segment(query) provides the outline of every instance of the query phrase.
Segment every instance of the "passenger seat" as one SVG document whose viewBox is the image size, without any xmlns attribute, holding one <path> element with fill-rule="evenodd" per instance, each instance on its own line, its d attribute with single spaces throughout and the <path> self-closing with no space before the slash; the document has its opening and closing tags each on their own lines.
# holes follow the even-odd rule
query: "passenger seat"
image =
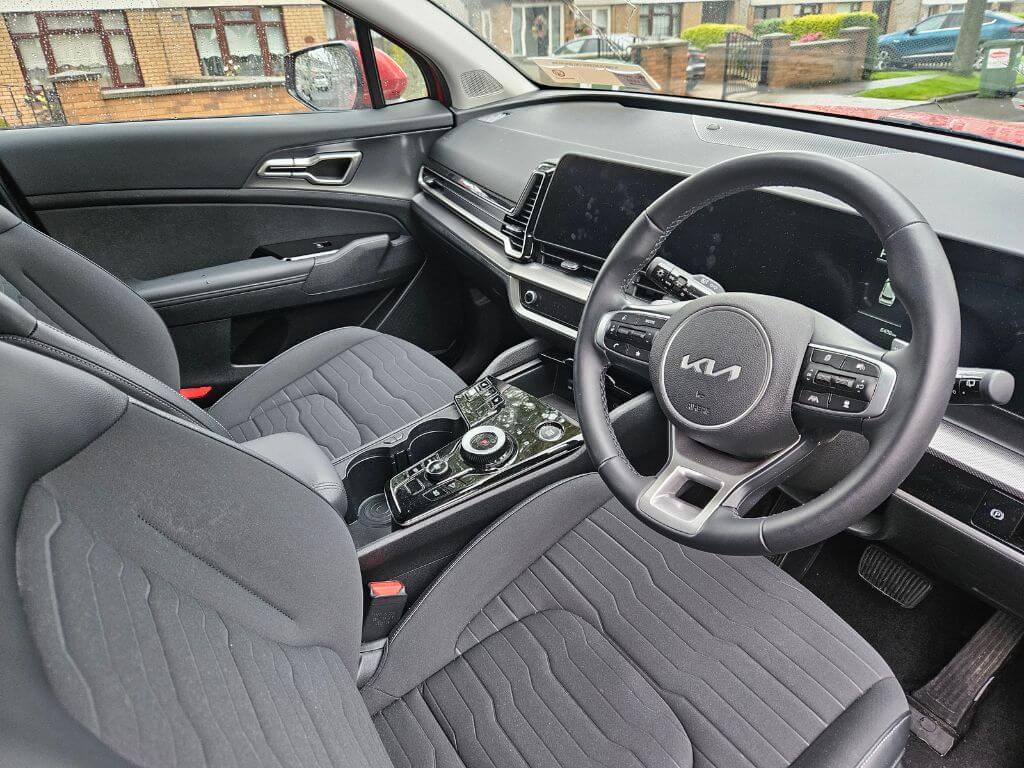
<svg viewBox="0 0 1024 768">
<path fill-rule="evenodd" d="M 340 457 L 449 403 L 455 393 L 465 386 L 460 377 L 432 355 L 406 341 L 366 328 L 345 328 L 325 332 L 291 348 L 260 368 L 205 413 L 180 395 L 179 361 L 169 333 L 158 313 L 126 284 L 93 262 L 0 208 L 0 294 L 6 295 L 40 323 L 38 328 L 22 328 L 23 318 L 7 318 L 20 329 L 17 342 L 65 359 L 75 357 L 80 367 L 105 369 L 107 377 L 147 390 L 135 395 L 144 401 L 239 442 L 287 432 L 305 434 L 319 446 L 329 459 Z"/>
</svg>

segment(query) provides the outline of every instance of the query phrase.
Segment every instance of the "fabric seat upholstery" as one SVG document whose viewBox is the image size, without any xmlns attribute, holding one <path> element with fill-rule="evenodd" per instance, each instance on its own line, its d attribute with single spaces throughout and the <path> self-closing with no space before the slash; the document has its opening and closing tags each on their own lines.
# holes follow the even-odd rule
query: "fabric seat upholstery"
<svg viewBox="0 0 1024 768">
<path fill-rule="evenodd" d="M 331 457 L 338 457 L 450 403 L 454 394 L 465 386 L 459 377 L 430 354 L 403 340 L 364 328 L 346 328 L 321 334 L 281 354 L 215 404 L 210 412 L 239 442 L 279 432 L 296 432 L 308 435 Z"/>
<path fill-rule="evenodd" d="M 370 329 L 346 328 L 321 334 L 287 351 L 253 373 L 213 408 L 208 420 L 176 393 L 180 385 L 179 364 L 171 337 L 159 314 L 124 282 L 75 251 L 48 237 L 0 206 L 0 295 L 10 299 L 40 322 L 57 328 L 100 351 L 90 356 L 90 364 L 112 367 L 106 355 L 113 355 L 135 369 L 126 378 L 159 392 L 152 399 L 157 406 L 176 414 L 187 411 L 196 422 L 241 441 L 284 432 L 297 432 L 311 438 L 333 459 L 448 404 L 465 383 L 441 361 L 409 342 Z M 81 356 L 81 346 L 71 351 Z"/>
<path fill-rule="evenodd" d="M 840 737 L 841 755 L 830 759 L 829 766 L 892 766 L 903 749 L 908 723 L 906 699 L 882 658 L 826 606 L 766 559 L 722 557 L 681 547 L 639 522 L 618 503 L 596 475 L 573 479 L 543 491 L 487 531 L 442 575 L 393 636 L 385 664 L 363 692 L 395 765 L 439 765 L 457 767 L 603 764 L 564 752 L 545 758 L 527 759 L 574 718 L 590 722 L 609 735 L 622 723 L 598 687 L 585 684 L 594 677 L 592 656 L 627 660 L 651 689 L 644 700 L 669 709 L 692 743 L 694 766 L 787 766 L 823 750 L 850 710 L 865 715 L 851 734 Z M 566 691 L 542 689 L 535 677 L 548 668 Z M 569 672 L 557 667 L 568 651 L 580 669 Z M 653 755 L 644 763 L 634 753 L 635 765 L 663 765 Z M 620 756 L 606 764 L 634 764 Z M 620 754 L 618 743 L 602 754 Z"/>
<path fill-rule="evenodd" d="M 443 768 L 773 766 L 848 768 L 893 768 L 908 733 L 906 700 L 878 654 L 818 600 L 764 558 L 723 558 L 687 550 L 646 528 L 620 507 L 595 474 L 552 485 L 508 513 L 464 550 L 392 633 L 383 666 L 360 695 L 355 685 L 364 598 L 349 530 L 330 505 L 300 481 L 223 437 L 129 397 L 109 382 L 61 360 L 0 340 L 0 366 L 6 405 L 0 414 L 0 548 L 0 753 L 17 765 L 260 766 L 438 766 Z"/>
</svg>

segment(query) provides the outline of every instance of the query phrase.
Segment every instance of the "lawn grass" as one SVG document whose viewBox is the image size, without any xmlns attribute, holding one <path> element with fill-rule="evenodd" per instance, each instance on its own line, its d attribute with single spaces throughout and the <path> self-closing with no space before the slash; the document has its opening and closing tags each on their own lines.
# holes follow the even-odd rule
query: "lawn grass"
<svg viewBox="0 0 1024 768">
<path fill-rule="evenodd" d="M 908 84 L 877 88 L 863 91 L 855 95 L 864 97 L 884 99 L 917 100 L 924 101 L 944 96 L 977 91 L 980 79 L 978 74 L 965 77 L 944 72 L 910 71 L 886 71 L 872 74 L 872 79 L 889 79 L 893 77 L 904 77 L 916 74 L 928 74 L 933 76 Z M 1024 75 L 1018 75 L 1016 79 L 1017 84 L 1024 84 Z M 873 75 L 884 75 L 877 78 Z"/>
<path fill-rule="evenodd" d="M 976 91 L 978 87 L 979 77 L 975 75 L 967 77 L 943 73 L 926 79 L 906 84 L 867 90 L 860 92 L 858 96 L 881 99 L 930 100 L 938 97 L 961 93 Z"/>
<path fill-rule="evenodd" d="M 872 72 L 868 79 L 871 81 L 885 80 L 931 73 L 918 70 L 882 70 Z"/>
</svg>

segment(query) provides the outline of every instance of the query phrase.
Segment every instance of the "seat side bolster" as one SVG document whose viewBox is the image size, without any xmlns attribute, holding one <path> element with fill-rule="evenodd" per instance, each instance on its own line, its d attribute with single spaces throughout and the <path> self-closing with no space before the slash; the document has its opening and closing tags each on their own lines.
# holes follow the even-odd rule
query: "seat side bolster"
<svg viewBox="0 0 1024 768">
<path fill-rule="evenodd" d="M 895 678 L 887 677 L 875 683 L 821 733 L 792 764 L 791 768 L 890 768 L 897 765 L 904 752 L 909 734 L 910 714 L 905 695 Z"/>
</svg>

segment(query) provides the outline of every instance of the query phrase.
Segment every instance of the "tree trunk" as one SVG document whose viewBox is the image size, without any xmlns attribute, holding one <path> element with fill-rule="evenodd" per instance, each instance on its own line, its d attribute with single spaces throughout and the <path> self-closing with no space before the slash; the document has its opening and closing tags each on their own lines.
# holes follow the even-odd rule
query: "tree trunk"
<svg viewBox="0 0 1024 768">
<path fill-rule="evenodd" d="M 977 54 L 986 5 L 986 0 L 966 0 L 963 12 L 963 18 L 951 67 L 952 72 L 966 76 L 973 74 L 973 69 Z"/>
</svg>

